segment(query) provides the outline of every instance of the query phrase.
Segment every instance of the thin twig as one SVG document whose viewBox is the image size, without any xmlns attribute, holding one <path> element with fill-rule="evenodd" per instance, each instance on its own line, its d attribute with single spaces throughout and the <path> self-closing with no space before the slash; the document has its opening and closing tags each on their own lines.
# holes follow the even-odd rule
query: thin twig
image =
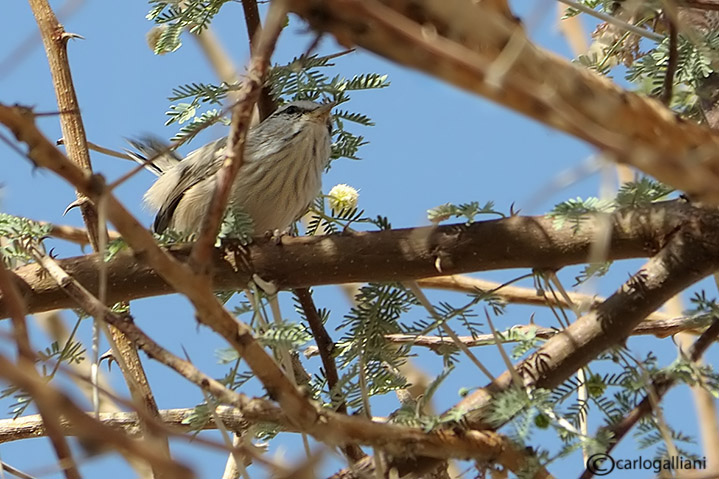
<svg viewBox="0 0 719 479">
<path fill-rule="evenodd" d="M 678 30 L 674 21 L 667 16 L 667 20 L 669 24 L 669 48 L 667 65 L 663 85 L 661 100 L 666 106 L 670 106 L 673 95 L 674 78 L 677 69 L 678 59 Z"/>
<path fill-rule="evenodd" d="M 676 318 L 671 320 L 643 321 L 632 331 L 631 335 L 651 335 L 662 338 L 686 331 L 694 331 L 702 327 L 696 318 Z M 436 336 L 401 334 L 391 334 L 384 337 L 389 341 L 396 344 L 408 344 L 425 347 L 438 351 L 448 347 L 452 347 L 455 343 L 451 338 Z M 505 343 L 521 341 L 523 337 L 535 337 L 539 339 L 548 339 L 562 332 L 553 328 L 540 327 L 531 325 L 516 325 L 507 330 L 499 332 Z M 458 336 L 459 340 L 468 347 L 486 346 L 495 344 L 495 339 L 491 333 L 473 336 Z M 309 348 L 306 354 L 313 355 L 318 353 L 314 350 Z"/>
<path fill-rule="evenodd" d="M 457 346 L 478 368 L 483 373 L 491 380 L 494 380 L 494 377 L 488 369 L 479 360 L 459 339 L 457 335 L 449 326 L 437 312 L 426 296 L 416 282 L 412 281 L 404 283 L 413 293 L 434 320 L 438 322 L 440 327 L 452 340 L 455 346 Z"/>
<path fill-rule="evenodd" d="M 636 26 L 605 13 L 597 11 L 583 4 L 569 0 L 557 0 L 577 10 L 620 28 L 643 37 L 660 43 L 664 37 L 658 34 Z"/>
<path fill-rule="evenodd" d="M 251 52 L 255 50 L 258 40 L 258 31 L 262 30 L 258 8 L 256 0 L 242 0 L 242 4 L 244 12 Z M 272 97 L 271 90 L 269 85 L 263 85 L 261 89 L 257 103 L 260 119 L 262 121 L 274 112 L 277 106 Z"/>
<path fill-rule="evenodd" d="M 647 388 L 651 390 L 654 394 L 647 394 L 638 405 L 633 408 L 621 421 L 608 428 L 608 432 L 611 434 L 612 440 L 605 454 L 611 454 L 611 452 L 633 427 L 645 416 L 654 410 L 654 404 L 658 404 L 664 396 L 677 382 L 674 378 L 661 377 L 654 380 Z M 695 362 L 699 360 L 711 344 L 713 344 L 719 336 L 719 319 L 715 319 L 711 325 L 694 343 L 690 349 L 687 359 L 691 362 Z M 579 479 L 590 479 L 594 474 L 586 468 Z"/>
<path fill-rule="evenodd" d="M 335 389 L 339 381 L 339 377 L 333 355 L 335 344 L 326 329 L 323 323 L 315 305 L 309 288 L 296 288 L 294 292 L 304 313 L 311 330 L 316 343 L 323 366 L 328 389 L 331 394 L 337 394 L 339 396 L 331 398 L 333 403 L 337 402 L 336 411 L 343 414 L 347 414 L 347 407 L 345 402 Z M 357 461 L 366 455 L 357 445 L 350 444 L 342 448 L 346 455 L 353 461 Z"/>
<path fill-rule="evenodd" d="M 266 75 L 275 45 L 284 25 L 287 10 L 284 0 L 277 0 L 271 3 L 266 25 L 258 42 L 258 46 L 252 57 L 250 70 L 242 89 L 238 96 L 239 100 L 233 110 L 232 124 L 226 149 L 227 157 L 224 164 L 218 173 L 218 182 L 196 243 L 191 254 L 190 262 L 195 271 L 205 274 L 209 271 L 209 259 L 226 207 L 234 180 L 244 161 L 244 146 L 252 114 L 252 109 L 257 100 Z"/>
</svg>

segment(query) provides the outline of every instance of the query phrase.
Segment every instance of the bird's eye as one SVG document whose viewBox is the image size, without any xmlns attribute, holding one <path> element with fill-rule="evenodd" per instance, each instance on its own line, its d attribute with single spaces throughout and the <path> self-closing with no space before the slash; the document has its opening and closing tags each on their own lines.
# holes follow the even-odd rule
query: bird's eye
<svg viewBox="0 0 719 479">
<path fill-rule="evenodd" d="M 284 109 L 282 113 L 291 115 L 296 114 L 300 112 L 300 110 L 297 106 L 291 105 Z"/>
</svg>

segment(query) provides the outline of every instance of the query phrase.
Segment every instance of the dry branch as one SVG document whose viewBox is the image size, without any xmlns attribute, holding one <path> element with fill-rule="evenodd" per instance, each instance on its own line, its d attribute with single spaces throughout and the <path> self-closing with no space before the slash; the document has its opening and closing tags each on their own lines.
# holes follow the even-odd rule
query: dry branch
<svg viewBox="0 0 719 479">
<path fill-rule="evenodd" d="M 198 319 L 218 333 L 245 359 L 255 375 L 263 384 L 268 391 L 299 424 L 313 424 L 317 416 L 316 408 L 288 380 L 276 364 L 253 338 L 250 328 L 246 324 L 239 322 L 224 309 L 212 292 L 210 282 L 204 277 L 195 275 L 188 266 L 180 263 L 158 246 L 152 236 L 106 189 L 102 178 L 80 169 L 59 152 L 39 131 L 34 123 L 34 115 L 26 108 L 0 106 L 0 123 L 4 124 L 14 133 L 18 140 L 27 143 L 29 147 L 29 157 L 39 166 L 46 167 L 62 177 L 92 199 L 104 196 L 108 217 L 131 246 L 138 257 L 146 261 L 171 285 L 179 292 L 185 294 L 195 307 Z"/>
<path fill-rule="evenodd" d="M 655 310 L 670 298 L 719 268 L 718 244 L 719 232 L 718 225 L 719 213 L 706 211 L 702 220 L 687 223 L 674 233 L 665 247 L 654 256 L 631 278 L 596 309 L 578 319 L 562 332 L 549 339 L 542 347 L 515 367 L 524 381 L 524 386 L 551 389 L 560 384 L 603 351 L 624 341 L 635 327 L 651 312 Z M 481 429 L 496 427 L 488 424 L 484 415 L 492 397 L 512 386 L 512 376 L 508 370 L 492 383 L 466 397 L 457 407 L 466 413 L 467 424 Z"/>
<path fill-rule="evenodd" d="M 631 331 L 630 335 L 652 335 L 659 338 L 663 338 L 689 330 L 695 330 L 701 327 L 694 318 L 678 318 L 667 320 L 647 320 L 640 323 Z M 448 337 L 401 334 L 391 334 L 384 337 L 392 343 L 427 347 L 437 351 L 454 347 L 454 341 Z M 499 332 L 502 336 L 512 332 L 530 334 L 536 338 L 548 339 L 562 333 L 560 330 L 532 325 L 517 325 L 504 332 Z M 493 333 L 473 336 L 458 336 L 462 343 L 469 347 L 483 346 L 497 344 Z M 508 339 L 504 342 L 513 342 L 518 340 Z M 310 349 L 308 353 L 314 351 Z"/>
<path fill-rule="evenodd" d="M 664 182 L 708 201 L 719 202 L 719 137 L 709 128 L 681 119 L 659 102 L 623 90 L 609 80 L 533 45 L 515 19 L 495 12 L 484 3 L 465 0 L 395 0 L 388 2 L 373 0 L 289 0 L 290 9 L 309 22 L 313 29 L 332 33 L 341 44 L 349 47 L 358 45 L 403 65 L 421 70 L 458 87 L 471 91 L 550 126 L 566 132 L 612 153 L 617 160 L 632 165 Z"/>
<path fill-rule="evenodd" d="M 522 467 L 516 452 L 505 438 L 495 433 L 474 431 L 463 432 L 441 431 L 428 434 L 422 430 L 373 422 L 361 417 L 352 417 L 318 409 L 299 391 L 292 386 L 279 368 L 252 336 L 249 328 L 225 311 L 211 292 L 209 284 L 193 275 L 187 266 L 179 262 L 156 245 L 152 237 L 104 187 L 102 179 L 78 168 L 66 159 L 35 127 L 33 114 L 25 108 L 0 106 L 0 122 L 9 127 L 19 140 L 27 143 L 30 148 L 29 156 L 34 162 L 57 173 L 90 197 L 106 195 L 108 217 L 134 249 L 135 255 L 147 261 L 175 288 L 187 296 L 196 308 L 199 319 L 221 335 L 236 349 L 268 391 L 269 395 L 280 404 L 288 425 L 330 445 L 364 444 L 380 448 L 389 454 L 408 457 L 419 455 L 438 459 L 455 458 L 470 458 L 483 461 L 507 462 L 514 468 Z M 0 356 L 0 372 L 5 379 L 18 385 L 34 396 L 39 393 L 38 384 L 17 373 L 15 367 Z M 70 402 L 63 409 L 92 434 L 99 434 L 98 423 L 78 411 Z M 125 435 L 111 434 L 114 444 L 127 450 L 128 444 Z M 162 459 L 148 454 L 144 458 L 154 464 L 177 468 L 177 464 L 163 464 Z M 58 395 L 42 398 L 53 403 L 69 401 Z M 114 324 L 126 334 L 131 330 L 123 330 L 121 322 Z M 71 280 L 61 280 L 63 285 L 76 284 Z"/>
<path fill-rule="evenodd" d="M 535 305 L 540 306 L 555 306 L 568 307 L 572 306 L 560 296 L 555 297 L 540 293 L 535 289 L 511 285 L 503 285 L 496 282 L 460 275 L 451 275 L 419 280 L 418 284 L 422 287 L 442 289 L 470 293 L 475 293 L 479 290 L 492 293 L 506 303 Z M 606 298 L 574 292 L 568 292 L 568 296 L 574 306 L 583 311 L 596 307 L 603 302 Z M 651 320 L 671 320 L 672 316 L 666 313 L 654 312 L 646 319 Z"/>
<path fill-rule="evenodd" d="M 191 253 L 190 263 L 197 272 L 209 275 L 211 266 L 212 248 L 215 243 L 235 179 L 244 162 L 244 148 L 252 116 L 253 108 L 261 92 L 275 45 L 283 28 L 287 12 L 284 0 L 276 0 L 271 3 L 265 27 L 261 32 L 257 45 L 253 51 L 250 70 L 243 83 L 241 91 L 237 95 L 237 102 L 233 108 L 231 129 L 227 139 L 226 156 L 222 167 L 217 174 L 216 185 L 210 205 L 202 222 L 201 230 Z"/>
<path fill-rule="evenodd" d="M 280 246 L 268 239 L 258 239 L 247 248 L 247 255 L 236 259 L 233 251 L 214 250 L 212 283 L 216 290 L 233 290 L 245 288 L 253 272 L 282 289 L 331 284 L 374 281 L 402 281 L 442 275 L 508 268 L 531 268 L 554 269 L 587 261 L 598 230 L 608 225 L 612 231 L 607 260 L 615 260 L 650 256 L 662 247 L 669 235 L 683 224 L 701 217 L 705 211 L 679 200 L 616 212 L 608 222 L 590 216 L 576 234 L 569 225 L 557 230 L 550 219 L 542 217 L 514 217 L 465 225 L 453 225 L 299 238 L 283 237 Z M 108 264 L 108 301 L 127 300 L 182 291 L 178 286 L 174 289 L 141 260 L 148 254 L 139 249 L 119 252 Z M 53 281 L 42 274 L 38 265 L 27 265 L 13 271 L 30 313 L 75 306 Z M 100 258 L 97 254 L 59 260 L 62 268 L 95 295 Z M 186 261 L 191 246 L 175 245 L 166 250 L 178 261 Z M 0 316 L 7 316 L 6 305 L 0 302 Z M 194 285 L 194 278 L 188 277 L 184 280 Z M 0 106 L 0 122 L 3 118 L 3 110 Z M 247 270 L 245 263 L 251 265 L 251 271 Z"/>
<path fill-rule="evenodd" d="M 47 0 L 30 0 L 30 4 L 38 25 L 47 56 L 60 114 L 59 118 L 63 136 L 63 143 L 66 148 L 68 157 L 81 168 L 88 171 L 92 170 L 85 131 L 80 112 L 80 107 L 75 91 L 67 51 L 67 44 L 75 35 L 67 33 L 56 17 Z M 81 210 L 91 244 L 96 251 L 100 243 L 99 217 L 96 205 L 88 201 L 86 196 L 81 192 L 77 190 L 77 203 Z"/>
</svg>

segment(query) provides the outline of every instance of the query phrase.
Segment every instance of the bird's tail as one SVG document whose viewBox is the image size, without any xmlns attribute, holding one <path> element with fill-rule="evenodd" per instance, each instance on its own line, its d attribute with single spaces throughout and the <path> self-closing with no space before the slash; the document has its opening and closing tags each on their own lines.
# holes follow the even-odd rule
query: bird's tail
<svg viewBox="0 0 719 479">
<path fill-rule="evenodd" d="M 148 136 L 137 139 L 126 139 L 135 151 L 127 149 L 125 151 L 133 160 L 142 165 L 148 170 L 158 176 L 167 171 L 181 160 L 181 159 L 169 145 L 156 137 Z"/>
</svg>

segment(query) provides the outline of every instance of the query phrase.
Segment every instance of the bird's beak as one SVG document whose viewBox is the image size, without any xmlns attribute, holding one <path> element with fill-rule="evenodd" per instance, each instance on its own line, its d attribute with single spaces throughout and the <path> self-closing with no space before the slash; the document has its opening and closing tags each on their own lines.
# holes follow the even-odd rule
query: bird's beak
<svg viewBox="0 0 719 479">
<path fill-rule="evenodd" d="M 318 108 L 312 112 L 314 116 L 318 118 L 325 119 L 329 118 L 331 110 L 335 105 L 336 107 L 336 102 L 331 102 L 323 104 Z"/>
</svg>

